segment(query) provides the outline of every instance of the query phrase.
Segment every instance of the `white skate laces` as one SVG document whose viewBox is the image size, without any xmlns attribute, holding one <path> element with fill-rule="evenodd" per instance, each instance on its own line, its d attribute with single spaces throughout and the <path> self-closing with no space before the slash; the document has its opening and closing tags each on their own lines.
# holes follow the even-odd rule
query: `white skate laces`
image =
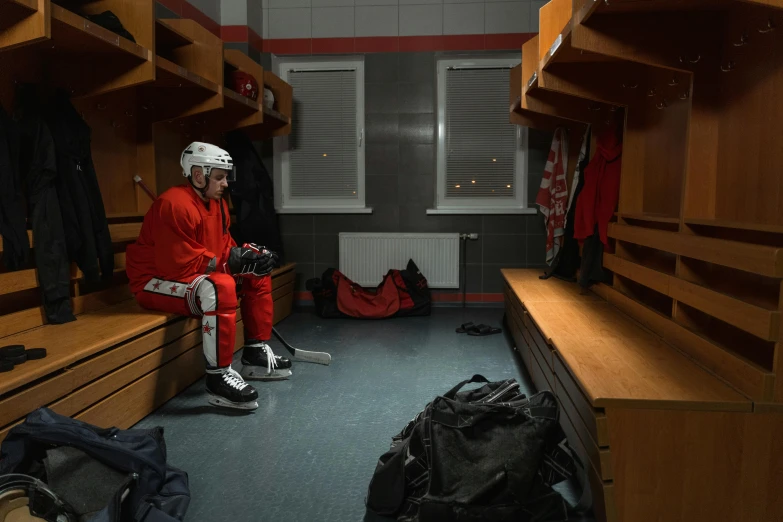
<svg viewBox="0 0 783 522">
<path fill-rule="evenodd" d="M 268 363 L 267 368 L 267 374 L 271 374 L 273 370 L 277 367 L 277 362 L 276 357 L 269 345 L 265 343 L 261 343 L 261 347 L 265 350 L 267 358 Z"/>
<path fill-rule="evenodd" d="M 226 384 L 235 389 L 241 391 L 249 385 L 243 380 L 243 379 L 238 372 L 236 372 L 232 367 L 228 367 L 223 374 L 223 379 Z"/>
</svg>

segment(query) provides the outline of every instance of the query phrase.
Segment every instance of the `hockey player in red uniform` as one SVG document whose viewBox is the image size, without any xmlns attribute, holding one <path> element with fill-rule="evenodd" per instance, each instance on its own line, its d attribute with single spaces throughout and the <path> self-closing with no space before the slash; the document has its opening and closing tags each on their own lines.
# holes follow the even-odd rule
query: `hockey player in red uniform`
<svg viewBox="0 0 783 522">
<path fill-rule="evenodd" d="M 189 184 L 173 187 L 160 195 L 145 216 L 138 241 L 126 249 L 126 263 L 131 289 L 140 305 L 146 308 L 202 318 L 203 349 L 207 368 L 206 384 L 211 404 L 238 409 L 257 409 L 257 391 L 242 379 L 267 380 L 287 379 L 291 374 L 291 362 L 287 358 L 276 356 L 266 343 L 271 334 L 273 315 L 270 274 L 277 260 L 276 254 L 251 243 L 238 247 L 229 234 L 229 212 L 222 195 L 234 173 L 232 159 L 226 151 L 211 144 L 194 142 L 181 155 L 181 166 Z M 236 332 L 237 298 L 241 298 L 241 308 L 246 334 L 242 358 L 242 376 L 231 368 Z"/>
</svg>

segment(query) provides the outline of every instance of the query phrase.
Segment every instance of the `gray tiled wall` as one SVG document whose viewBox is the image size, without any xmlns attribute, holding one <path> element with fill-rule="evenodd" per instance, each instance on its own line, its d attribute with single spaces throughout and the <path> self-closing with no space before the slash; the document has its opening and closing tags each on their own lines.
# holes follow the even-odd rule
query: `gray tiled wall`
<svg viewBox="0 0 783 522">
<path fill-rule="evenodd" d="M 375 208 L 372 215 L 280 215 L 281 231 L 288 259 L 298 262 L 297 288 L 304 291 L 306 279 L 320 276 L 325 269 L 338 266 L 338 233 L 356 231 L 379 232 L 477 232 L 480 238 L 467 244 L 467 292 L 472 293 L 498 293 L 502 291 L 500 267 L 543 267 L 545 242 L 542 218 L 536 215 L 455 215 L 428 216 L 425 209 L 433 207 L 435 190 L 436 134 L 436 95 L 435 52 L 419 53 L 381 53 L 365 55 L 366 198 L 368 205 Z M 538 189 L 550 146 L 551 136 L 531 129 L 529 145 L 529 194 L 532 202 Z"/>
</svg>

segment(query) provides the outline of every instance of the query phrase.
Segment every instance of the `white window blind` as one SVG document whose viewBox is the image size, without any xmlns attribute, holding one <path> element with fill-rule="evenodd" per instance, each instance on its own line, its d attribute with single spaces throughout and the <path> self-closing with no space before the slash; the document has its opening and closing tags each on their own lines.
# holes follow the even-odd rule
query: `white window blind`
<svg viewBox="0 0 783 522">
<path fill-rule="evenodd" d="M 442 60 L 438 62 L 438 116 L 439 120 L 438 151 L 438 191 L 437 210 L 458 213 L 502 213 L 526 210 L 527 135 L 526 129 L 510 123 L 508 97 L 511 69 L 515 64 L 513 59 L 492 58 L 472 60 Z"/>
<path fill-rule="evenodd" d="M 295 102 L 293 114 L 292 137 L 290 148 L 290 198 L 336 199 L 358 199 L 358 164 L 357 93 L 356 70 L 332 71 L 291 71 L 289 81 L 293 89 Z"/>
<path fill-rule="evenodd" d="M 320 59 L 311 57 L 283 59 L 277 66 L 281 78 L 293 87 L 292 131 L 290 135 L 274 138 L 275 207 L 281 213 L 370 213 L 371 209 L 365 207 L 364 126 L 364 61 L 353 57 Z"/>
<path fill-rule="evenodd" d="M 515 173 L 517 140 L 515 127 L 509 123 L 508 92 L 510 70 L 506 68 L 487 69 L 448 69 L 446 81 L 446 196 L 462 198 L 515 198 Z"/>
</svg>

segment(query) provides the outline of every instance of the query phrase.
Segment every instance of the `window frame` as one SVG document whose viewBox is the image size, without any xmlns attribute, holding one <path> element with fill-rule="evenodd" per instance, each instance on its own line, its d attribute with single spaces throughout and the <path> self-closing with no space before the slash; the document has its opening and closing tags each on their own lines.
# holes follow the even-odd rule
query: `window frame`
<svg viewBox="0 0 783 522">
<path fill-rule="evenodd" d="M 307 57 L 283 57 L 275 60 L 274 68 L 281 79 L 289 83 L 289 74 L 292 69 L 299 70 L 323 71 L 352 69 L 356 70 L 357 105 L 356 109 L 357 127 L 357 198 L 291 199 L 289 136 L 276 137 L 273 141 L 274 159 L 274 181 L 275 207 L 277 212 L 283 214 L 366 213 L 371 213 L 373 209 L 366 206 L 365 153 L 365 88 L 364 59 L 360 56 L 331 57 L 325 59 L 309 56 Z M 292 121 L 292 125 L 296 125 L 297 121 Z"/>
<path fill-rule="evenodd" d="M 528 205 L 528 128 L 516 125 L 516 140 L 517 144 L 515 181 L 516 187 L 516 198 L 507 200 L 490 198 L 446 198 L 446 97 L 447 70 L 454 67 L 473 69 L 507 67 L 511 69 L 520 63 L 520 56 L 505 55 L 501 56 L 481 57 L 443 58 L 437 60 L 437 124 L 436 193 L 435 208 L 426 210 L 428 214 L 533 214 L 537 211 Z"/>
</svg>

